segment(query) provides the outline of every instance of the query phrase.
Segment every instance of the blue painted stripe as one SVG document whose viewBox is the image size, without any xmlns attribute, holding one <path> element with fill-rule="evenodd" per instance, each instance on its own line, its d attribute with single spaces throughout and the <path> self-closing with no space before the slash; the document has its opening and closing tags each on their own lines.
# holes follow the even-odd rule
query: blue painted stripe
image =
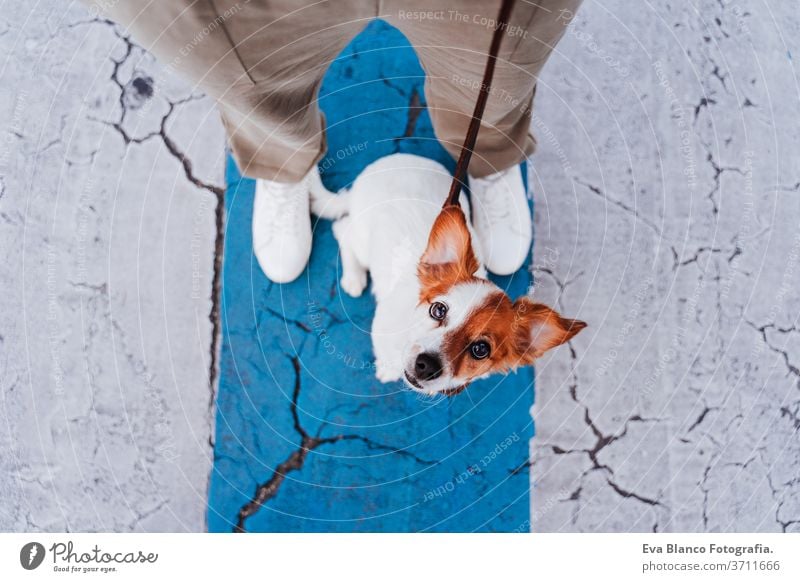
<svg viewBox="0 0 800 582">
<path fill-rule="evenodd" d="M 530 368 L 507 377 L 497 376 L 474 384 L 463 394 L 450 400 L 424 400 L 396 385 L 383 385 L 374 379 L 369 331 L 374 305 L 370 295 L 354 300 L 338 291 L 338 250 L 328 222 L 315 223 L 314 244 L 309 268 L 298 281 L 287 285 L 272 284 L 262 275 L 252 254 L 250 227 L 254 181 L 241 178 L 232 161 L 228 167 L 227 214 L 222 295 L 222 346 L 214 460 L 209 499 L 208 524 L 211 532 L 229 532 L 235 527 L 239 510 L 253 498 L 259 485 L 275 481 L 278 468 L 286 476 L 245 524 L 246 531 L 281 532 L 515 531 L 528 529 L 529 501 L 528 442 L 534 432 L 529 414 L 533 399 L 533 375 Z M 409 103 L 424 105 L 423 75 L 412 49 L 401 34 L 383 22 L 375 22 L 353 41 L 331 67 L 323 85 L 321 103 L 328 122 L 328 153 L 320 164 L 326 185 L 334 191 L 350 183 L 367 164 L 393 152 L 408 152 L 433 158 L 452 168 L 453 162 L 434 137 L 428 113 L 422 110 L 414 122 Z M 526 267 L 512 277 L 498 279 L 514 296 L 523 293 L 531 282 Z M 291 411 L 297 386 L 297 424 Z M 307 433 L 305 457 L 300 451 L 303 433 Z M 411 138 L 403 135 L 413 125 Z"/>
</svg>

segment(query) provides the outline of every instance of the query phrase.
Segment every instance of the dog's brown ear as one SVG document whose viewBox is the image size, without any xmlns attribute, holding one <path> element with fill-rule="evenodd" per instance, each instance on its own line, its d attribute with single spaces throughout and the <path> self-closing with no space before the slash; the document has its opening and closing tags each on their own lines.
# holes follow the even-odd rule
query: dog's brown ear
<svg viewBox="0 0 800 582">
<path fill-rule="evenodd" d="M 512 336 L 516 353 L 516 360 L 520 365 L 529 364 L 549 350 L 568 341 L 588 325 L 584 321 L 565 318 L 552 309 L 542 304 L 534 302 L 527 298 L 521 298 L 514 302 L 514 321 L 512 325 Z"/>
<path fill-rule="evenodd" d="M 471 279 L 480 266 L 472 249 L 470 233 L 467 226 L 466 219 L 460 207 L 453 206 L 443 208 L 432 227 L 427 246 L 418 266 L 418 274 L 421 285 L 421 301 L 426 301 L 445 292 L 459 281 Z"/>
</svg>

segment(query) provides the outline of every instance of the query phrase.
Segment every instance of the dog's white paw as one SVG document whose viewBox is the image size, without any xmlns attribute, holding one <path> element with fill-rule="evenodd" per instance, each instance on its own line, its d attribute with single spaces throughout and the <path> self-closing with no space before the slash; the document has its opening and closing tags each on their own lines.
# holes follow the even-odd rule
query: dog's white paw
<svg viewBox="0 0 800 582">
<path fill-rule="evenodd" d="M 348 295 L 355 298 L 355 297 L 360 297 L 367 285 L 367 271 L 360 271 L 354 272 L 350 271 L 343 274 L 340 284 L 342 290 Z"/>
<path fill-rule="evenodd" d="M 395 382 L 401 379 L 402 369 L 399 365 L 390 363 L 382 360 L 376 360 L 375 364 L 376 366 L 376 378 L 383 383 Z"/>
</svg>

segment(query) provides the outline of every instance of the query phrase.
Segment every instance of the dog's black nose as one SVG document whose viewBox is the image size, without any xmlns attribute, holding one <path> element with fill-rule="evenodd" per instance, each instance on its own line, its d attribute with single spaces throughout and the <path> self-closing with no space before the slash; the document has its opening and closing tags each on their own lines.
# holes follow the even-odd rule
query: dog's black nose
<svg viewBox="0 0 800 582">
<path fill-rule="evenodd" d="M 425 381 L 434 379 L 440 376 L 442 372 L 442 363 L 437 355 L 428 353 L 422 353 L 417 356 L 415 363 L 415 374 L 419 380 Z"/>
</svg>

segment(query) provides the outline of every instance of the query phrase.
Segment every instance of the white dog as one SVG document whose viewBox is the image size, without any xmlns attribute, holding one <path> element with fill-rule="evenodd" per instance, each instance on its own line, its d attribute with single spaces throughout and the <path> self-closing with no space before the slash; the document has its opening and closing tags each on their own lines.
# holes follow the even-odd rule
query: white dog
<svg viewBox="0 0 800 582">
<path fill-rule="evenodd" d="M 445 167 L 431 160 L 407 154 L 395 154 L 381 159 L 368 166 L 355 181 L 352 188 L 335 195 L 326 190 L 317 176 L 312 188 L 312 212 L 323 218 L 336 219 L 332 231 L 340 246 L 342 268 L 341 289 L 349 295 L 358 298 L 366 287 L 369 272 L 377 305 L 372 330 L 377 378 L 384 383 L 403 379 L 414 389 L 424 393 L 454 395 L 466 387 L 470 381 L 496 371 L 505 372 L 531 363 L 548 349 L 566 342 L 587 325 L 583 322 L 563 318 L 550 308 L 524 297 L 512 302 L 502 290 L 488 280 L 480 258 L 480 248 L 470 224 L 466 195 L 461 193 L 461 207 L 442 207 L 453 179 Z"/>
</svg>

